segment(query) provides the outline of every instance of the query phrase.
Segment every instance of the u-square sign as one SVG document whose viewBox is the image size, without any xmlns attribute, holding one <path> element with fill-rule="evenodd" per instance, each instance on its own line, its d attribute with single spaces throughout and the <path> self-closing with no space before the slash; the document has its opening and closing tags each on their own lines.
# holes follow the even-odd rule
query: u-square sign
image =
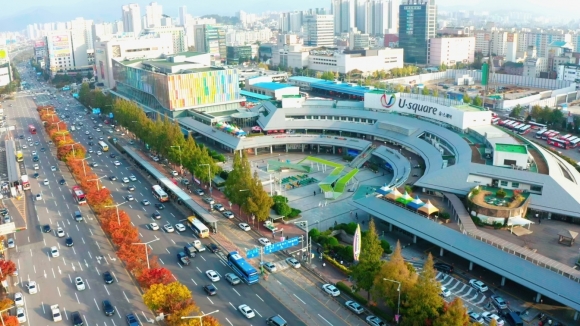
<svg viewBox="0 0 580 326">
<path fill-rule="evenodd" d="M 472 126 L 487 125 L 491 124 L 491 111 L 481 111 L 474 108 L 468 108 L 462 109 L 439 104 L 437 103 L 405 97 L 398 93 L 388 93 L 384 94 L 376 93 L 366 93 L 364 97 L 364 107 L 378 111 L 393 111 L 398 113 L 423 117 L 443 122 L 464 130 Z"/>
</svg>

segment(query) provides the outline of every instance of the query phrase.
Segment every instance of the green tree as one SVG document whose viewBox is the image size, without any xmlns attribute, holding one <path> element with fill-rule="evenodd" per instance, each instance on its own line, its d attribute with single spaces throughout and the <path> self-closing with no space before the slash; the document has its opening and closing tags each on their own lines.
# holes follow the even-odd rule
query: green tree
<svg viewBox="0 0 580 326">
<path fill-rule="evenodd" d="M 463 96 L 463 102 L 467 104 L 470 104 L 472 101 L 471 97 L 468 97 L 470 96 L 466 93 L 464 93 Z"/>
<path fill-rule="evenodd" d="M 521 117 L 521 116 L 523 109 L 519 104 L 512 109 L 509 115 L 511 117 L 517 118 Z"/>
<path fill-rule="evenodd" d="M 226 181 L 225 186 L 224 193 L 229 200 L 233 203 L 243 206 L 247 204 L 248 193 L 250 190 L 252 180 L 251 169 L 245 152 L 236 151 L 234 156 L 232 168 Z M 272 206 L 271 204 L 268 208 Z"/>
<path fill-rule="evenodd" d="M 555 127 L 561 127 L 564 121 L 564 116 L 563 112 L 559 109 L 552 109 L 551 112 L 549 120 Z"/>
<path fill-rule="evenodd" d="M 427 87 L 423 87 L 422 92 L 421 90 L 422 94 L 423 95 L 430 95 L 430 91 Z"/>
<path fill-rule="evenodd" d="M 403 305 L 405 307 L 404 311 L 403 325 L 424 325 L 434 321 L 438 317 L 445 301 L 440 296 L 441 291 L 439 282 L 436 279 L 436 274 L 433 265 L 433 259 L 430 253 L 418 278 L 416 285 L 410 290 Z"/>
<path fill-rule="evenodd" d="M 539 121 L 542 117 L 542 107 L 538 105 L 533 105 L 530 112 L 530 116 L 536 121 Z"/>
<path fill-rule="evenodd" d="M 335 79 L 335 74 L 332 72 L 329 71 L 322 73 L 323 74 L 319 77 L 322 79 L 330 81 L 334 81 Z"/>
<path fill-rule="evenodd" d="M 434 87 L 432 96 L 435 97 L 439 97 L 439 92 L 437 88 L 435 88 Z"/>
<path fill-rule="evenodd" d="M 358 263 L 351 268 L 351 275 L 355 283 L 355 287 L 358 289 L 365 289 L 368 293 L 368 297 L 370 300 L 370 291 L 373 285 L 375 277 L 381 268 L 382 263 L 381 258 L 383 254 L 383 249 L 380 240 L 376 231 L 375 223 L 372 218 L 369 222 L 369 230 L 361 237 L 361 250 Z"/>
<path fill-rule="evenodd" d="M 473 105 L 478 106 L 482 107 L 481 106 L 483 105 L 483 101 L 481 97 L 478 94 L 473 100 Z"/>
<path fill-rule="evenodd" d="M 443 72 L 447 70 L 448 68 L 446 64 L 443 63 L 438 67 L 439 71 Z"/>
<path fill-rule="evenodd" d="M 273 200 L 264 189 L 260 178 L 257 171 L 256 171 L 253 178 L 250 183 L 248 194 L 248 196 L 245 202 L 242 206 L 247 213 L 253 215 L 259 222 L 266 221 L 270 215 L 270 210 L 274 202 Z"/>
<path fill-rule="evenodd" d="M 443 313 L 434 321 L 433 326 L 441 326 L 456 325 L 461 326 L 469 324 L 469 318 L 467 314 L 467 310 L 464 305 L 463 302 L 460 298 L 456 297 L 451 303 L 445 304 Z M 490 326 L 493 324 L 490 322 Z"/>
</svg>

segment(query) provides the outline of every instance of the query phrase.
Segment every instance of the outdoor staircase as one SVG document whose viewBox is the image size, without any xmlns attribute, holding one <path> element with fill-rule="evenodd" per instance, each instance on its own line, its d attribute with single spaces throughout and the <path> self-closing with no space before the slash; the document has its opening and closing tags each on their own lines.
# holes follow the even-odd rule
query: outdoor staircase
<svg viewBox="0 0 580 326">
<path fill-rule="evenodd" d="M 352 168 L 357 169 L 359 168 L 366 162 L 370 159 L 372 153 L 376 150 L 376 146 L 372 145 L 352 160 L 349 165 Z"/>
</svg>

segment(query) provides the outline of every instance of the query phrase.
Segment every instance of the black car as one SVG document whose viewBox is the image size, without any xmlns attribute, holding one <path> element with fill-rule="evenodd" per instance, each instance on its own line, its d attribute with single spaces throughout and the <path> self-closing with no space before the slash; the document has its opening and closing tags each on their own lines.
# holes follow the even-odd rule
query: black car
<svg viewBox="0 0 580 326">
<path fill-rule="evenodd" d="M 117 179 L 117 177 L 115 176 L 111 176 L 108 178 L 112 181 L 116 181 Z"/>
<path fill-rule="evenodd" d="M 37 179 L 39 178 L 39 173 L 34 173 L 33 176 L 36 180 Z"/>
<path fill-rule="evenodd" d="M 217 290 L 214 285 L 210 284 L 203 286 L 204 291 L 209 295 L 212 296 L 217 294 Z"/>
<path fill-rule="evenodd" d="M 126 188 L 130 191 L 135 191 L 135 187 L 131 185 Z"/>
<path fill-rule="evenodd" d="M 451 265 L 444 263 L 435 263 L 434 265 L 434 269 L 440 272 L 444 273 L 449 274 L 453 273 L 454 269 L 455 268 Z"/>
<path fill-rule="evenodd" d="M 162 210 L 166 207 L 164 205 L 160 203 L 156 203 L 155 205 L 155 209 L 156 208 L 160 210 Z"/>
<path fill-rule="evenodd" d="M 65 243 L 67 247 L 72 247 L 74 244 L 73 239 L 71 237 L 67 237 L 69 238 L 66 238 Z"/>
<path fill-rule="evenodd" d="M 114 281 L 113 277 L 111 273 L 112 272 L 107 271 L 103 273 L 103 278 L 106 284 L 112 284 Z"/>
<path fill-rule="evenodd" d="M 40 150 L 41 152 L 45 152 L 45 148 L 43 146 Z"/>
<path fill-rule="evenodd" d="M 60 186 L 61 185 L 67 184 L 66 183 L 65 179 L 61 179 L 59 182 Z"/>
<path fill-rule="evenodd" d="M 45 233 L 47 233 L 51 232 L 51 228 L 50 225 L 45 225 L 42 227 L 42 231 Z"/>
<path fill-rule="evenodd" d="M 90 141 L 92 142 L 88 142 L 88 146 L 93 146 L 94 144 L 94 142 Z"/>
<path fill-rule="evenodd" d="M 111 155 L 110 153 L 110 158 L 116 158 L 116 156 L 113 152 Z"/>
<path fill-rule="evenodd" d="M 84 323 L 79 313 L 80 312 L 73 312 L 71 315 L 72 325 L 75 326 L 84 326 Z"/>
<path fill-rule="evenodd" d="M 103 300 L 102 302 L 103 310 L 106 316 L 112 316 L 115 314 L 115 310 L 113 306 L 110 302 L 109 300 Z"/>
<path fill-rule="evenodd" d="M 157 220 L 161 219 L 161 215 L 157 212 L 153 212 L 155 213 L 152 213 L 152 217 L 153 219 L 157 219 Z"/>
<path fill-rule="evenodd" d="M 94 138 L 91 134 L 90 136 L 89 134 L 88 139 L 93 139 Z"/>
<path fill-rule="evenodd" d="M 207 247 L 212 253 L 216 253 L 220 251 L 219 247 L 214 243 L 211 243 L 207 245 Z"/>
<path fill-rule="evenodd" d="M 20 139 L 24 139 L 24 135 L 20 135 L 19 138 Z"/>
</svg>

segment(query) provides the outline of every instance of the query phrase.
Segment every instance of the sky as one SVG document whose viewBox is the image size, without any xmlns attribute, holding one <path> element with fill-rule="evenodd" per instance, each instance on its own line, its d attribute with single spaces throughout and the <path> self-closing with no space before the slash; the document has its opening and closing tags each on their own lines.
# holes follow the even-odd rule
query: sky
<svg viewBox="0 0 580 326">
<path fill-rule="evenodd" d="M 14 1 L 4 0 L 0 14 L 0 30 L 14 30 L 23 29 L 28 24 L 35 22 L 67 21 L 79 17 L 101 21 L 113 21 L 120 18 L 122 4 L 134 2 L 140 4 L 144 15 L 146 5 L 152 1 L 130 0 L 126 1 L 112 0 L 53 0 L 49 1 L 33 0 L 20 0 Z M 234 15 L 236 11 L 241 10 L 251 13 L 260 13 L 268 11 L 280 11 L 303 10 L 311 8 L 330 8 L 330 0 L 214 0 L 210 1 L 200 0 L 158 0 L 157 2 L 163 6 L 164 13 L 176 18 L 179 6 L 186 4 L 188 8 L 188 12 L 194 16 L 199 16 L 207 14 Z M 580 13 L 580 1 L 572 0 L 469 0 L 435 0 L 441 10 L 485 10 L 489 11 L 510 10 L 532 10 L 559 18 L 571 19 L 573 13 Z M 561 17 L 569 12 L 570 17 Z"/>
</svg>

